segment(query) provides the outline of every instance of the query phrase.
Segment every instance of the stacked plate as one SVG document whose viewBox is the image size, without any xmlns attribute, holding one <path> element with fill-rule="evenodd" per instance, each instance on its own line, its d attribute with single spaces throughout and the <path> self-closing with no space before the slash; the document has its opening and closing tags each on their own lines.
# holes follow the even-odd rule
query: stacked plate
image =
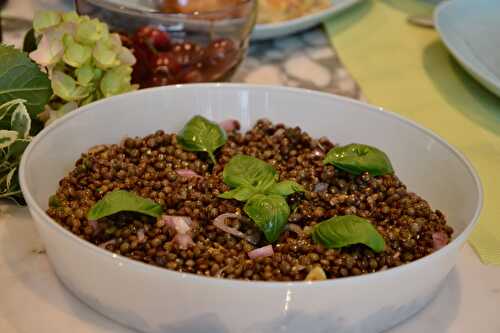
<svg viewBox="0 0 500 333">
<path fill-rule="evenodd" d="M 435 13 L 435 25 L 447 47 L 457 60 L 471 75 L 492 92 L 500 96 L 500 1 L 488 0 L 453 0 L 440 4 Z"/>
</svg>

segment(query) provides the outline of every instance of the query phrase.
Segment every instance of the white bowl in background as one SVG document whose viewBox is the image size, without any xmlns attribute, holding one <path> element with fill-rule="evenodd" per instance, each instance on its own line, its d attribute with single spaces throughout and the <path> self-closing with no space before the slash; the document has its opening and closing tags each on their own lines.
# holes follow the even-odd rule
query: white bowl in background
<svg viewBox="0 0 500 333">
<path fill-rule="evenodd" d="M 289 88 L 229 84 L 200 84 L 149 89 L 122 95 L 91 104 L 63 118 L 42 131 L 27 148 L 20 166 L 20 183 L 30 210 L 54 268 L 61 281 L 81 300 L 108 317 L 144 332 L 206 333 L 343 332 L 380 332 L 404 320 L 424 307 L 438 292 L 448 273 L 454 267 L 460 248 L 476 223 L 482 204 L 482 191 L 479 179 L 469 162 L 458 152 L 434 134 L 410 121 L 367 104 L 328 94 Z M 176 272 L 137 262 L 101 249 L 77 237 L 57 224 L 45 213 L 49 196 L 56 191 L 59 182 L 72 168 L 82 152 L 97 144 L 119 142 L 125 135 L 142 136 L 158 130 L 178 131 L 191 116 L 199 114 L 215 120 L 234 118 L 241 122 L 243 130 L 250 128 L 260 117 L 294 126 L 298 125 L 315 137 L 326 136 L 339 143 L 359 142 L 375 145 L 388 153 L 398 175 L 409 188 L 429 201 L 433 208 L 443 210 L 455 232 L 454 240 L 436 253 L 403 266 L 361 276 L 316 282 L 251 282 L 210 278 Z"/>
<path fill-rule="evenodd" d="M 493 93 L 500 97 L 500 59 L 498 55 L 500 51 L 500 21 L 499 17 L 500 9 L 500 1 L 482 0 L 471 1 L 467 0 L 455 0 L 442 2 L 437 8 L 434 14 L 434 18 L 436 29 L 440 35 L 442 40 L 450 52 L 469 74 Z"/>
</svg>

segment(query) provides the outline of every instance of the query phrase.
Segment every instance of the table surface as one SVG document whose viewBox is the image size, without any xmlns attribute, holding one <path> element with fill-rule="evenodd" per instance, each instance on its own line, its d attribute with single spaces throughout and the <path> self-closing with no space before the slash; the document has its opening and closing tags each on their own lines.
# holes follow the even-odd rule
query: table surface
<svg viewBox="0 0 500 333">
<path fill-rule="evenodd" d="M 0 333 L 54 333 L 71 331 L 75 333 L 85 332 L 102 333 L 106 332 L 127 333 L 135 332 L 109 320 L 87 307 L 65 289 L 55 275 L 41 243 L 27 209 L 0 203 L 0 282 L 2 293 L 0 300 Z M 296 86 L 326 91 L 358 99 L 362 97 L 361 90 L 340 61 L 334 49 L 330 47 L 320 28 L 301 34 L 279 40 L 253 43 L 248 57 L 233 79 L 237 82 L 257 83 Z M 415 316 L 393 329 L 388 333 L 411 333 L 415 332 L 464 333 L 469 332 L 500 333 L 500 268 L 482 265 L 469 246 L 464 246 L 458 263 L 447 278 L 447 282 L 431 304 Z M 30 19 L 37 8 L 71 8 L 71 0 L 10 0 L 4 15 Z M 5 41 L 19 46 L 24 30 L 13 29 L 6 32 Z"/>
</svg>

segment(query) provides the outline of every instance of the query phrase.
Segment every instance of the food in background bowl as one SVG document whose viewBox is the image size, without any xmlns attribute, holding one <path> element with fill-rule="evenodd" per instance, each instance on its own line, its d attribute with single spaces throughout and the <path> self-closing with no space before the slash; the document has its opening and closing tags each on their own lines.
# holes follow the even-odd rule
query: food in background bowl
<svg viewBox="0 0 500 333">
<path fill-rule="evenodd" d="M 332 5 L 330 0 L 259 0 L 258 15 L 258 24 L 265 24 L 286 21 L 316 12 L 327 8 Z"/>
<path fill-rule="evenodd" d="M 52 265 L 60 280 L 75 295 L 95 310 L 125 325 L 147 332 L 223 332 L 266 333 L 285 331 L 293 333 L 315 332 L 382 332 L 424 308 L 441 289 L 461 253 L 460 249 L 476 224 L 482 206 L 482 194 L 480 182 L 472 167 L 463 156 L 440 138 L 412 122 L 373 106 L 328 94 L 281 87 L 217 84 L 194 84 L 141 90 L 93 103 L 61 119 L 41 132 L 28 147 L 21 162 L 19 177 L 22 190 Z M 399 176 L 411 189 L 420 194 L 433 206 L 446 212 L 447 222 L 454 230 L 453 239 L 439 251 L 407 264 L 374 273 L 316 282 L 265 282 L 210 278 L 194 274 L 182 273 L 145 264 L 102 249 L 68 231 L 46 214 L 48 198 L 57 191 L 59 180 L 66 177 L 83 152 L 95 145 L 119 143 L 126 135 L 144 137 L 162 127 L 166 133 L 176 133 L 197 113 L 214 120 L 237 119 L 246 132 L 262 118 L 267 118 L 274 123 L 297 124 L 313 137 L 327 137 L 342 143 L 355 141 L 367 143 L 384 151 Z"/>
<path fill-rule="evenodd" d="M 246 0 L 163 0 L 161 6 L 160 5 L 161 10 L 167 13 L 175 13 L 190 14 L 198 12 L 214 12 L 218 11 L 225 10 L 232 7 L 236 9 L 238 5 Z"/>
<path fill-rule="evenodd" d="M 132 82 L 139 84 L 141 88 L 174 84 L 220 81 L 224 81 L 230 76 L 241 60 L 241 54 L 234 42 L 230 39 L 222 38 L 212 41 L 206 48 L 199 44 L 185 41 L 181 42 L 173 42 L 169 33 L 150 26 L 139 29 L 133 36 L 121 34 L 123 44 L 132 50 L 137 60 L 132 75 Z"/>
<path fill-rule="evenodd" d="M 134 67 L 133 82 L 139 84 L 141 88 L 182 83 L 209 82 L 228 81 L 246 55 L 250 34 L 255 23 L 257 0 L 244 0 L 236 1 L 233 6 L 219 8 L 214 11 L 201 11 L 181 13 L 163 13 L 153 5 L 149 10 L 139 10 L 135 1 L 123 1 L 118 5 L 116 1 L 76 0 L 76 8 L 79 13 L 98 18 L 107 23 L 111 30 L 121 34 L 123 44 L 134 50 L 137 61 Z M 192 2 L 181 2 L 186 5 Z"/>
<path fill-rule="evenodd" d="M 228 120 L 221 124 L 226 128 L 197 115 L 177 134 L 158 131 L 145 137 L 126 138 L 120 144 L 100 145 L 83 154 L 70 174 L 60 181 L 60 187 L 50 201 L 51 205 L 47 213 L 62 225 L 80 237 L 115 253 L 156 266 L 199 275 L 238 279 L 275 281 L 320 280 L 370 273 L 402 265 L 430 254 L 448 244 L 453 231 L 440 211 L 433 211 L 427 202 L 412 192 L 396 177 L 388 157 L 377 148 L 362 144 L 336 145 L 326 138 L 315 139 L 298 127 L 290 127 L 260 119 L 248 133 L 239 132 L 239 122 Z"/>
</svg>

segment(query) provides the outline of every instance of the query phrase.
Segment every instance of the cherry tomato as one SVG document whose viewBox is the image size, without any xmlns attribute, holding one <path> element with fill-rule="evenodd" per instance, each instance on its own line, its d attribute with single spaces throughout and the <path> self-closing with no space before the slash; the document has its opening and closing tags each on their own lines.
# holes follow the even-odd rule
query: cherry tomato
<svg viewBox="0 0 500 333">
<path fill-rule="evenodd" d="M 182 66 L 187 66 L 192 65 L 198 62 L 203 58 L 204 54 L 204 49 L 200 45 L 189 42 L 184 42 L 180 43 L 174 44 L 171 51 L 175 58 L 178 63 Z"/>
<path fill-rule="evenodd" d="M 154 63 L 152 64 L 153 70 L 153 76 L 159 76 L 171 78 L 175 77 L 177 75 L 181 68 L 180 64 L 176 60 L 171 51 L 166 53 L 159 53 L 156 57 Z"/>
<path fill-rule="evenodd" d="M 160 30 L 151 26 L 146 26 L 141 28 L 136 32 L 135 36 L 137 41 L 145 44 L 153 48 L 157 51 L 166 51 L 170 48 L 171 44 L 170 36 L 167 32 Z"/>
</svg>

